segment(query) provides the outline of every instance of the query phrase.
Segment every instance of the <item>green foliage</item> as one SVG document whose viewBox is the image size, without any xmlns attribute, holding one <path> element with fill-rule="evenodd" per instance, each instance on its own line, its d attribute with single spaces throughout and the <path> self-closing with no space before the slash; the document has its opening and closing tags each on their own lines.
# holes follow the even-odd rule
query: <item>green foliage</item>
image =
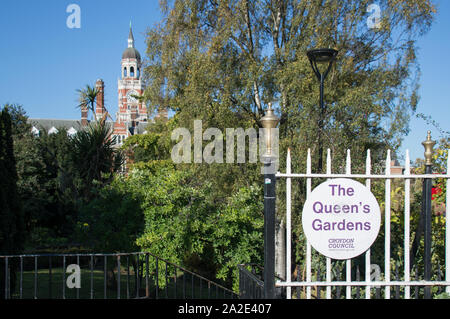
<svg viewBox="0 0 450 319">
<path fill-rule="evenodd" d="M 123 161 L 123 155 L 113 147 L 114 141 L 111 137 L 107 126 L 103 120 L 90 124 L 86 131 L 79 132 L 75 137 L 69 137 L 65 128 L 59 128 L 57 133 L 49 134 L 42 127 L 38 138 L 31 133 L 31 126 L 24 110 L 20 105 L 9 105 L 12 116 L 12 128 L 14 143 L 14 155 L 17 161 L 17 187 L 20 200 L 18 202 L 22 203 L 26 230 L 28 235 L 23 237 L 27 239 L 26 247 L 32 250 L 42 247 L 52 247 L 70 244 L 73 240 L 73 233 L 78 220 L 78 213 L 81 208 L 97 196 L 97 192 L 112 181 L 114 173 L 118 171 Z"/>
<path fill-rule="evenodd" d="M 12 132 L 13 128 L 10 112 L 10 108 L 7 104 L 0 112 L 0 222 L 0 254 L 5 255 L 16 254 L 20 253 L 23 248 L 25 232 L 23 212 L 17 189 L 17 181 L 16 160 L 14 154 L 14 148 Z M 16 277 L 15 272 L 18 265 L 17 261 L 12 260 L 10 264 L 10 282 L 14 288 Z M 0 285 L 5 286 L 6 276 L 0 276 Z M 5 264 L 0 264 L 0 271 L 5 274 Z M 0 298 L 4 298 L 4 291 L 0 291 Z"/>
<path fill-rule="evenodd" d="M 194 253 L 201 253 L 204 246 L 203 238 L 205 218 L 212 208 L 204 198 L 207 191 L 207 185 L 202 188 L 196 189 L 190 185 L 194 177 L 187 171 L 178 170 L 169 162 L 153 162 L 141 167 L 137 167 L 130 173 L 129 180 L 130 187 L 143 196 L 142 206 L 145 218 L 145 229 L 143 234 L 138 238 L 137 243 L 140 247 L 174 263 L 182 263 L 184 258 Z"/>
<path fill-rule="evenodd" d="M 434 299 L 450 299 L 450 294 L 448 293 L 444 293 L 446 292 L 442 293 L 434 297 Z"/>
<path fill-rule="evenodd" d="M 0 191 L 0 254 L 12 254 L 20 252 L 23 246 L 23 241 L 25 231 L 24 226 L 23 213 L 17 190 L 17 183 L 16 161 L 14 156 L 12 130 L 12 125 L 11 116 L 9 112 L 9 107 L 5 106 L 0 113 Z"/>
<path fill-rule="evenodd" d="M 147 32 L 147 53 L 150 62 L 145 71 L 150 83 L 144 94 L 152 108 L 170 106 L 176 111 L 181 126 L 188 128 L 193 119 L 201 119 L 210 127 L 249 127 L 260 126 L 259 120 L 264 114 L 264 104 L 275 100 L 280 118 L 280 134 L 284 140 L 282 152 L 288 145 L 300 153 L 311 147 L 313 155 L 317 161 L 317 143 L 319 136 L 323 136 L 325 148 L 329 147 L 333 150 L 352 148 L 354 164 L 364 161 L 363 152 L 370 147 L 373 153 L 388 146 L 397 148 L 402 137 L 408 130 L 408 118 L 416 108 L 418 78 L 415 43 L 419 34 L 425 33 L 431 24 L 435 10 L 430 0 L 398 1 L 378 1 L 383 15 L 380 28 L 370 29 L 366 25 L 369 0 L 328 1 L 324 4 L 312 1 L 250 1 L 246 0 L 218 1 L 177 0 L 172 3 L 163 2 L 164 21 Z M 305 53 L 312 47 L 331 47 L 339 50 L 338 60 L 325 82 L 325 126 L 319 128 L 318 84 Z M 339 154 L 334 158 L 338 161 L 343 156 Z"/>
<path fill-rule="evenodd" d="M 132 194 L 139 202 L 139 207 L 134 211 L 143 213 L 145 228 L 135 242 L 141 250 L 148 251 L 175 264 L 182 264 L 202 274 L 220 279 L 237 287 L 237 279 L 236 264 L 249 262 L 260 263 L 262 259 L 262 231 L 263 225 L 261 188 L 254 186 L 240 189 L 237 193 L 222 201 L 215 202 L 211 193 L 211 183 L 198 181 L 194 172 L 187 167 L 178 167 L 169 161 L 136 162 L 128 177 L 113 182 L 112 186 L 105 189 L 105 198 L 96 203 L 97 209 L 90 205 L 86 210 L 98 212 L 104 206 L 106 211 L 115 204 L 101 204 L 116 192 L 112 191 L 120 184 L 127 194 Z M 155 259 L 149 259 L 149 269 L 155 269 Z M 164 277 L 159 277 L 160 285 L 164 287 Z M 97 212 L 92 216 L 98 216 Z"/>
<path fill-rule="evenodd" d="M 137 134 L 127 138 L 121 148 L 121 149 L 125 151 L 129 159 L 133 162 L 145 162 L 155 160 L 161 160 L 168 159 L 170 156 L 169 144 L 167 142 L 167 124 L 157 120 L 157 123 L 148 125 L 147 128 L 148 131 L 144 134 Z"/>
<path fill-rule="evenodd" d="M 92 116 L 95 117 L 95 105 L 97 96 L 99 92 L 99 90 L 95 87 L 89 86 L 91 85 L 85 85 L 87 86 L 83 89 L 78 89 L 77 91 L 79 95 L 79 103 L 78 107 L 81 109 L 85 108 L 90 110 L 92 112 Z"/>
<path fill-rule="evenodd" d="M 115 140 L 112 136 L 110 128 L 105 121 L 96 121 L 88 125 L 87 129 L 81 131 L 76 134 L 71 141 L 71 161 L 74 169 L 77 173 L 78 177 L 76 188 L 79 195 L 83 200 L 88 201 L 93 198 L 93 189 L 96 187 L 100 188 L 110 182 L 113 177 L 113 173 L 119 171 L 124 161 L 123 154 L 114 148 Z"/>
<path fill-rule="evenodd" d="M 345 173 L 345 149 L 351 149 L 353 173 L 363 173 L 366 150 L 370 148 L 374 167 L 384 160 L 386 148 L 397 151 L 403 136 L 408 132 L 409 117 L 415 112 L 418 98 L 419 69 L 416 58 L 416 42 L 419 36 L 427 32 L 434 18 L 435 9 L 430 0 L 394 1 L 378 1 L 382 14 L 381 27 L 372 29 L 367 27 L 369 0 L 328 1 L 324 3 L 313 1 L 250 1 L 246 0 L 216 1 L 177 0 L 161 2 L 164 20 L 147 32 L 147 54 L 150 59 L 145 71 L 149 84 L 144 94 L 152 109 L 169 106 L 176 113 L 172 122 L 193 132 L 193 119 L 202 119 L 204 128 L 215 127 L 225 131 L 226 127 L 258 128 L 267 103 L 272 101 L 280 120 L 280 171 L 284 170 L 287 148 L 291 149 L 293 172 L 305 172 L 307 149 L 311 148 L 313 172 L 318 172 L 319 153 L 318 140 L 323 140 L 323 149 L 330 148 L 332 155 L 332 169 L 334 173 Z M 246 164 L 242 165 L 190 165 L 189 169 L 194 171 L 200 185 L 209 180 L 212 191 L 208 197 L 223 204 L 240 189 L 262 181 L 258 166 Z M 325 97 L 324 125 L 320 125 L 319 84 L 312 70 L 306 55 L 308 48 L 332 47 L 340 52 L 325 82 Z M 305 238 L 301 230 L 301 219 L 293 217 L 293 248 L 297 262 L 303 260 Z M 305 199 L 306 182 L 301 180 L 292 185 L 293 211 L 301 211 Z M 277 191 L 278 218 L 283 220 L 285 209 L 283 181 Z"/>
<path fill-rule="evenodd" d="M 142 211 L 138 194 L 128 187 L 129 186 L 124 177 L 117 176 L 115 180 L 110 184 L 99 190 L 94 199 L 87 203 L 82 205 L 77 223 L 77 236 L 83 246 L 103 252 L 130 252 L 138 250 L 135 244 L 136 239 L 143 229 L 144 224 Z"/>
<path fill-rule="evenodd" d="M 263 258 L 263 230 L 264 226 L 262 189 L 260 185 L 253 185 L 253 186 L 242 188 L 230 198 L 228 203 L 220 208 L 215 217 L 215 222 L 208 225 L 213 228 L 211 232 L 211 239 L 213 243 L 215 260 L 218 268 L 216 277 L 226 281 L 231 281 L 234 292 L 239 290 L 239 276 L 237 266 L 239 264 L 262 264 Z"/>
</svg>

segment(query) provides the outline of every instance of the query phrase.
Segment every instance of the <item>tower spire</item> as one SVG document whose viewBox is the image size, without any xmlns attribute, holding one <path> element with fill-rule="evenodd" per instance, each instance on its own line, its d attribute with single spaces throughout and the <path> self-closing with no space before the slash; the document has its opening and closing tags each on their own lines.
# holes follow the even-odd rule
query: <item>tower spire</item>
<svg viewBox="0 0 450 319">
<path fill-rule="evenodd" d="M 132 30 L 131 19 L 130 22 L 130 30 L 128 40 L 128 47 L 130 48 L 134 48 L 134 38 Z"/>
</svg>

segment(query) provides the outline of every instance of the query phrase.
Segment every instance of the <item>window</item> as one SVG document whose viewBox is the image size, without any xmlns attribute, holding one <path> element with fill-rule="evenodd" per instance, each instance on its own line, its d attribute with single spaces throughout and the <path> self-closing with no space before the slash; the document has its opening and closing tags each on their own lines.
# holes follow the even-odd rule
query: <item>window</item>
<svg viewBox="0 0 450 319">
<path fill-rule="evenodd" d="M 74 136 L 77 132 L 72 126 L 67 132 L 68 135 L 70 136 Z"/>
<path fill-rule="evenodd" d="M 33 135 L 38 136 L 39 136 L 39 130 L 34 126 L 33 126 L 31 131 Z"/>
<path fill-rule="evenodd" d="M 53 126 L 48 132 L 49 135 L 58 133 L 58 130 Z"/>
<path fill-rule="evenodd" d="M 123 70 L 124 76 L 125 77 L 127 77 L 127 69 L 128 68 L 124 67 L 124 72 Z"/>
<path fill-rule="evenodd" d="M 134 67 L 132 67 L 134 66 L 130 67 L 130 77 L 134 77 Z"/>
</svg>

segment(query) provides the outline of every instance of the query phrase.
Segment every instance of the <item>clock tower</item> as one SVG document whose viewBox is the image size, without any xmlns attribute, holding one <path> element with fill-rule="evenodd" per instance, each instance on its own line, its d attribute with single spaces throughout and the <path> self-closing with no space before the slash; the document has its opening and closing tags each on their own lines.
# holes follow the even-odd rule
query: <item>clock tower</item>
<svg viewBox="0 0 450 319">
<path fill-rule="evenodd" d="M 131 129 L 132 131 L 138 126 L 139 122 L 147 122 L 148 118 L 146 105 L 145 104 L 140 97 L 143 95 L 144 89 L 144 85 L 141 78 L 141 68 L 142 66 L 140 53 L 136 49 L 134 45 L 134 39 L 132 29 L 130 23 L 130 30 L 128 40 L 128 47 L 123 53 L 121 63 L 121 77 L 118 81 L 118 111 L 116 115 L 116 123 L 120 126 L 124 126 Z"/>
</svg>

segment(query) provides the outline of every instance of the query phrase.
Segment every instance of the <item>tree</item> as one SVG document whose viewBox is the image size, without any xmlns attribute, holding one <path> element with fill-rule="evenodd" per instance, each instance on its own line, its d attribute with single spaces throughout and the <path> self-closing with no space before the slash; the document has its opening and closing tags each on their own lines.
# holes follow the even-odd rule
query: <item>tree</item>
<svg viewBox="0 0 450 319">
<path fill-rule="evenodd" d="M 78 235 L 81 240 L 86 246 L 98 251 L 109 252 L 131 252 L 137 250 L 136 239 L 141 235 L 144 228 L 144 222 L 141 204 L 140 193 L 134 191 L 127 182 L 126 177 L 117 175 L 111 184 L 106 185 L 98 191 L 95 198 L 81 206 L 79 218 L 77 222 L 77 229 Z"/>
<path fill-rule="evenodd" d="M 126 139 L 121 148 L 127 155 L 128 160 L 132 162 L 146 162 L 156 160 L 165 160 L 170 158 L 170 145 L 172 144 L 167 133 L 170 129 L 170 124 L 164 120 L 157 119 L 155 122 L 146 127 L 147 132 L 144 134 L 136 134 L 131 136 Z"/>
<path fill-rule="evenodd" d="M 280 168 L 282 172 L 287 149 L 291 147 L 292 171 L 305 172 L 307 149 L 311 148 L 313 163 L 318 163 L 318 141 L 321 136 L 324 148 L 330 148 L 333 156 L 332 168 L 334 173 L 345 172 L 345 149 L 351 149 L 353 173 L 363 172 L 366 150 L 370 148 L 374 167 L 384 160 L 386 148 L 397 149 L 408 130 L 409 118 L 415 111 L 418 100 L 419 65 L 416 58 L 418 37 L 426 33 L 430 27 L 436 10 L 430 0 L 377 1 L 382 16 L 379 25 L 374 26 L 366 21 L 372 18 L 368 8 L 372 1 L 366 0 L 327 1 L 271 0 L 234 0 L 230 1 L 210 0 L 175 0 L 161 2 L 163 21 L 147 31 L 147 53 L 149 61 L 144 73 L 149 85 L 144 94 L 151 108 L 171 107 L 175 114 L 173 121 L 176 125 L 192 130 L 194 119 L 202 119 L 204 128 L 215 127 L 223 131 L 228 127 L 258 128 L 267 103 L 273 102 L 280 119 Z M 258 165 L 206 165 L 192 164 L 198 184 L 210 180 L 212 190 L 210 197 L 222 202 L 239 189 L 257 182 L 261 185 Z M 325 106 L 322 125 L 319 103 L 319 86 L 306 55 L 307 50 L 321 47 L 333 48 L 339 51 L 337 59 L 327 78 L 325 85 Z M 292 185 L 294 210 L 300 210 L 305 199 L 305 182 L 301 181 Z M 297 261 L 301 259 L 304 240 L 299 220 L 295 220 L 293 240 Z M 284 214 L 284 190 L 278 189 L 278 218 L 282 219 Z"/>
<path fill-rule="evenodd" d="M 0 112 L 0 179 L 2 184 L 0 192 L 0 212 L 1 216 L 0 247 L 1 254 L 11 254 L 21 250 L 23 243 L 23 237 L 24 233 L 22 209 L 17 191 L 17 180 L 16 163 L 14 155 L 13 146 L 11 117 L 7 106 Z"/>
<path fill-rule="evenodd" d="M 113 180 L 113 174 L 119 171 L 124 162 L 124 158 L 122 152 L 114 147 L 115 139 L 109 126 L 103 118 L 103 120 L 90 123 L 85 130 L 80 131 L 71 139 L 71 160 L 74 170 L 78 177 L 75 184 L 78 196 L 81 200 L 86 202 L 92 199 L 94 195 L 94 190 L 96 187 L 101 188 Z"/>
<path fill-rule="evenodd" d="M 77 91 L 79 94 L 79 103 L 78 107 L 82 109 L 85 108 L 89 109 L 92 113 L 95 120 L 95 105 L 97 96 L 99 92 L 99 91 L 96 87 L 92 87 L 89 85 L 85 85 L 87 86 L 83 89 L 78 89 Z"/>
<path fill-rule="evenodd" d="M 0 218 L 1 222 L 0 229 L 0 254 L 5 255 L 14 254 L 20 252 L 23 247 L 25 234 L 23 214 L 17 190 L 17 180 L 16 163 L 14 155 L 13 145 L 11 116 L 9 112 L 8 106 L 5 106 L 0 114 L 0 181 L 1 185 L 0 190 Z M 10 267 L 10 273 L 11 287 L 15 287 L 15 273 L 18 262 L 12 261 Z M 0 282 L 4 288 L 6 277 L 1 275 Z M 5 265 L 1 264 L 0 269 L 5 274 Z M 5 297 L 3 290 L 0 294 L 0 298 Z"/>
<path fill-rule="evenodd" d="M 14 155 L 16 163 L 17 179 L 17 189 L 19 201 L 22 205 L 23 218 L 26 231 L 23 235 L 24 244 L 21 248 L 26 249 L 32 247 L 45 246 L 64 242 L 70 233 L 72 220 L 74 213 L 73 196 L 70 179 L 72 175 L 70 171 L 70 164 L 68 160 L 70 151 L 69 140 L 66 129 L 58 128 L 58 133 L 49 135 L 45 130 L 41 129 L 41 134 L 37 138 L 31 131 L 32 126 L 28 121 L 28 117 L 22 106 L 14 104 L 5 106 L 11 115 L 12 136 L 14 145 Z"/>
<path fill-rule="evenodd" d="M 211 127 L 260 126 L 259 120 L 264 114 L 264 104 L 276 100 L 280 117 L 280 134 L 284 139 L 283 150 L 288 142 L 295 152 L 305 152 L 306 147 L 312 147 L 313 155 L 317 157 L 316 143 L 319 134 L 323 135 L 325 147 L 330 147 L 335 154 L 341 149 L 350 148 L 355 151 L 354 162 L 364 162 L 360 155 L 368 147 L 375 151 L 389 146 L 396 149 L 408 128 L 408 120 L 417 103 L 417 81 L 418 77 L 415 45 L 417 37 L 426 32 L 431 24 L 435 10 L 430 0 L 379 1 L 382 16 L 379 28 L 369 28 L 366 22 L 370 15 L 367 10 L 372 1 L 349 0 L 345 1 L 248 1 L 176 0 L 171 7 L 166 0 L 162 4 L 163 22 L 147 32 L 149 64 L 145 70 L 149 83 L 145 96 L 153 108 L 169 106 L 177 113 L 184 128 L 195 118 L 201 119 Z M 315 47 L 332 47 L 340 51 L 335 67 L 330 71 L 325 88 L 325 127 L 318 128 L 318 86 L 306 56 L 306 50 Z M 336 161 L 344 156 L 339 154 Z"/>
</svg>

